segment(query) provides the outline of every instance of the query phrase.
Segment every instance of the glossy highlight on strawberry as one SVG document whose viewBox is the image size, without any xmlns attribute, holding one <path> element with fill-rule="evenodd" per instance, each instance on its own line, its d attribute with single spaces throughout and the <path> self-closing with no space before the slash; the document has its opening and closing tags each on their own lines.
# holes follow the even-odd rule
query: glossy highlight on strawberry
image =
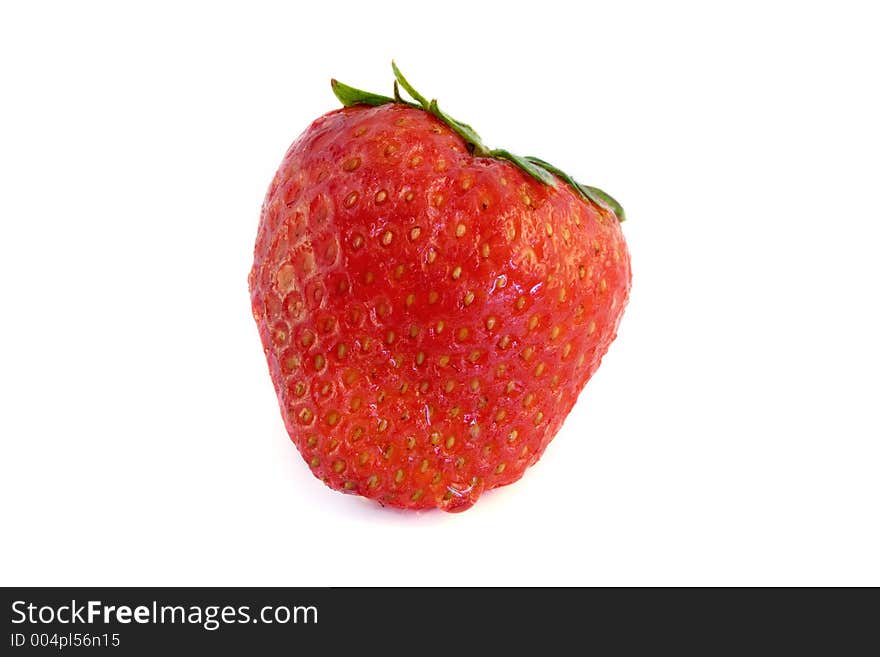
<svg viewBox="0 0 880 657">
<path fill-rule="evenodd" d="M 622 212 L 616 202 L 596 188 L 586 188 L 544 161 L 490 150 L 458 128 L 464 126 L 414 94 L 417 104 L 393 98 L 369 94 L 342 85 L 344 106 L 317 119 L 289 148 L 264 200 L 249 283 L 253 310 L 288 433 L 314 474 L 332 488 L 403 508 L 460 511 L 474 504 L 483 491 L 514 482 L 541 457 L 613 340 L 628 296 L 631 277 L 629 256 L 620 226 Z"/>
</svg>

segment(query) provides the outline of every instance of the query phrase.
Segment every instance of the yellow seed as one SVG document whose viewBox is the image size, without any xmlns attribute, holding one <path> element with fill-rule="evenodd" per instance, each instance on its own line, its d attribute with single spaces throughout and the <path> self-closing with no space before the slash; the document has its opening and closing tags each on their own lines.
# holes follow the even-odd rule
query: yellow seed
<svg viewBox="0 0 880 657">
<path fill-rule="evenodd" d="M 430 436 L 430 441 L 432 445 L 436 445 L 439 444 L 440 440 L 440 434 L 437 432 L 433 432 Z M 426 462 L 423 462 L 423 466 L 422 471 L 424 471 Z"/>
<path fill-rule="evenodd" d="M 499 343 L 499 347 L 502 349 L 506 349 L 508 346 L 511 340 L 510 336 L 505 335 L 500 339 Z"/>
<path fill-rule="evenodd" d="M 422 163 L 423 158 L 420 156 L 415 156 L 411 159 L 410 163 L 413 167 L 417 166 Z"/>
<path fill-rule="evenodd" d="M 414 198 L 414 193 L 410 191 L 404 197 L 406 202 L 411 202 Z"/>
<path fill-rule="evenodd" d="M 588 334 L 592 335 L 595 332 L 596 328 L 596 323 L 593 319 L 593 321 L 591 321 L 588 327 Z"/>
<path fill-rule="evenodd" d="M 454 436 L 450 436 L 446 439 L 445 443 L 446 449 L 450 449 L 454 446 L 455 442 L 455 438 Z"/>
<path fill-rule="evenodd" d="M 493 330 L 497 322 L 496 318 L 493 316 L 489 316 L 486 320 L 485 324 L 487 329 L 491 331 L 492 330 Z"/>
<path fill-rule="evenodd" d="M 529 330 L 533 330 L 537 327 L 539 320 L 538 316 L 534 315 L 530 318 L 528 326 Z"/>
<path fill-rule="evenodd" d="M 449 413 L 450 417 L 454 418 L 458 416 L 460 414 L 461 410 L 460 406 L 453 406 L 449 411 Z"/>
<path fill-rule="evenodd" d="M 466 232 L 466 228 L 464 224 L 458 224 L 456 228 L 455 234 L 458 238 L 462 237 L 465 233 Z"/>
<path fill-rule="evenodd" d="M 453 270 L 452 272 L 452 276 L 453 280 L 456 280 L 460 278 L 462 272 L 462 268 L 460 266 L 456 266 Z"/>
<path fill-rule="evenodd" d="M 559 326 L 557 325 L 551 329 L 550 336 L 550 340 L 555 340 L 559 335 L 561 330 Z"/>
<path fill-rule="evenodd" d="M 534 353 L 534 347 L 530 346 L 524 349 L 522 353 L 522 358 L 527 361 L 531 359 Z"/>
<path fill-rule="evenodd" d="M 417 336 L 419 332 L 419 328 L 415 325 L 411 325 L 409 332 L 410 337 L 413 338 L 417 337 Z"/>
<path fill-rule="evenodd" d="M 424 393 L 429 389 L 429 384 L 427 381 L 423 381 L 420 385 L 420 390 L 423 394 Z"/>
<path fill-rule="evenodd" d="M 315 356 L 314 363 L 314 368 L 315 370 L 319 370 L 323 367 L 325 360 L 323 356 L 319 354 Z"/>
<path fill-rule="evenodd" d="M 481 352 L 478 350 L 473 350 L 469 356 L 469 360 L 473 363 L 477 362 L 481 356 Z"/>
<path fill-rule="evenodd" d="M 488 258 L 490 253 L 490 248 L 488 243 L 483 243 L 482 247 L 481 248 L 481 254 L 483 258 Z"/>
<path fill-rule="evenodd" d="M 399 280 L 402 276 L 405 270 L 405 269 L 404 265 L 400 264 L 395 267 L 394 273 L 394 277 Z"/>
<path fill-rule="evenodd" d="M 383 245 L 388 245 L 392 242 L 393 236 L 392 232 L 390 230 L 386 230 L 383 235 L 381 240 Z"/>
<path fill-rule="evenodd" d="M 580 266 L 579 267 L 578 272 L 579 278 L 583 279 L 585 277 L 586 273 L 586 268 L 582 265 Z"/>
<path fill-rule="evenodd" d="M 469 335 L 469 331 L 467 327 L 463 327 L 458 330 L 457 336 L 458 340 L 463 341 L 467 339 Z"/>
<path fill-rule="evenodd" d="M 360 407 L 362 403 L 362 397 L 355 397 L 351 400 L 350 407 L 352 411 L 357 411 Z M 362 433 L 362 429 L 358 427 L 354 430 L 359 433 L 358 434 Z"/>
<path fill-rule="evenodd" d="M 437 251 L 432 248 L 431 250 L 430 248 L 427 256 L 427 260 L 428 264 L 432 264 L 436 260 L 437 256 Z"/>
<path fill-rule="evenodd" d="M 552 224 L 547 223 L 545 226 L 545 230 L 548 237 L 553 235 L 553 229 L 551 225 Z"/>
<path fill-rule="evenodd" d="M 534 374 L 536 377 L 540 377 L 543 373 L 545 369 L 545 365 L 544 363 L 540 363 L 535 367 Z"/>
<path fill-rule="evenodd" d="M 374 474 L 369 477 L 369 478 L 367 482 L 370 488 L 374 488 L 378 485 L 379 481 L 378 476 Z"/>
<path fill-rule="evenodd" d="M 386 338 L 386 342 L 390 345 L 394 342 L 396 336 L 394 331 L 388 331 Z"/>
<path fill-rule="evenodd" d="M 520 296 L 517 300 L 515 305 L 517 309 L 521 309 L 525 306 L 526 301 L 524 296 Z"/>
<path fill-rule="evenodd" d="M 479 380 L 477 379 L 472 379 L 470 383 L 470 386 L 471 390 L 475 392 L 479 390 L 480 384 Z"/>
<path fill-rule="evenodd" d="M 419 237 L 421 233 L 421 229 L 418 227 L 413 227 L 410 232 L 410 236 L 411 240 L 415 241 Z"/>
<path fill-rule="evenodd" d="M 381 432 L 385 431 L 388 425 L 388 421 L 385 418 L 381 419 L 378 425 L 378 431 Z"/>
<path fill-rule="evenodd" d="M 454 388 L 456 383 L 452 380 L 448 380 L 445 385 L 444 388 L 447 393 L 451 392 Z"/>
<path fill-rule="evenodd" d="M 508 438 L 508 442 L 512 443 L 516 441 L 518 436 L 518 431 L 515 429 L 509 433 Z"/>
<path fill-rule="evenodd" d="M 515 382 L 511 380 L 506 385 L 506 393 L 510 393 L 514 391 L 516 386 Z"/>
<path fill-rule="evenodd" d="M 331 426 L 335 426 L 338 422 L 340 418 L 339 413 L 335 411 L 331 411 L 327 417 L 327 423 Z"/>
<path fill-rule="evenodd" d="M 411 499 L 413 501 L 417 501 L 422 497 L 423 493 L 424 492 L 420 489 L 418 490 L 417 490 L 412 494 Z"/>
<path fill-rule="evenodd" d="M 429 466 L 429 463 L 427 459 L 423 459 L 423 460 L 420 465 L 420 470 L 422 473 L 426 472 Z"/>
<path fill-rule="evenodd" d="M 532 393 L 528 393 L 525 397 L 523 401 L 523 406 L 526 407 L 530 406 L 534 399 L 534 394 Z"/>
<path fill-rule="evenodd" d="M 405 394 L 408 389 L 408 382 L 404 382 L 400 385 L 399 390 L 401 394 Z"/>
<path fill-rule="evenodd" d="M 369 458 L 369 454 L 366 452 L 362 452 L 359 456 L 359 462 L 361 466 L 365 465 L 368 462 Z"/>
<path fill-rule="evenodd" d="M 465 459 L 462 455 L 456 459 L 454 466 L 459 469 L 462 468 L 465 464 Z"/>
<path fill-rule="evenodd" d="M 441 367 L 445 367 L 448 365 L 450 358 L 448 355 L 445 355 L 440 357 L 438 361 L 438 365 Z"/>
<path fill-rule="evenodd" d="M 496 283 L 498 288 L 504 288 L 507 284 L 508 279 L 506 275 L 502 275 L 497 278 L 497 279 Z"/>
<path fill-rule="evenodd" d="M 307 445 L 310 447 L 314 448 L 317 444 L 317 437 L 313 435 L 308 437 L 307 441 Z"/>
<path fill-rule="evenodd" d="M 417 353 L 416 360 L 416 364 L 418 365 L 422 365 L 425 359 L 425 355 L 424 352 L 420 351 Z"/>
<path fill-rule="evenodd" d="M 572 345 L 571 343 L 567 343 L 563 349 L 563 358 L 567 358 L 569 355 L 572 349 Z"/>
<path fill-rule="evenodd" d="M 340 473 L 344 470 L 346 465 L 344 461 L 340 460 L 336 460 L 333 464 L 332 468 L 335 473 Z"/>
<path fill-rule="evenodd" d="M 415 445 L 416 440 L 414 436 L 408 436 L 406 440 L 406 445 L 408 449 L 413 449 Z"/>
<path fill-rule="evenodd" d="M 366 131 L 366 127 L 362 126 L 357 128 L 354 132 L 354 136 L 357 137 L 362 136 Z"/>
<path fill-rule="evenodd" d="M 406 305 L 407 307 L 411 307 L 414 303 L 415 299 L 415 295 L 411 293 L 406 298 Z"/>
<path fill-rule="evenodd" d="M 320 459 L 317 457 L 313 457 L 310 462 L 311 467 L 314 467 L 312 468 L 318 467 L 320 463 Z"/>
<path fill-rule="evenodd" d="M 374 199 L 377 204 L 381 204 L 382 203 L 386 200 L 387 196 L 387 192 L 385 190 L 381 190 L 375 195 L 375 199 Z"/>
<path fill-rule="evenodd" d="M 404 476 L 404 473 L 402 469 L 398 469 L 395 474 L 394 479 L 395 483 L 399 483 L 403 480 Z"/>
<path fill-rule="evenodd" d="M 473 292 L 468 292 L 464 298 L 463 302 L 466 307 L 470 305 L 474 300 L 475 296 Z"/>
<path fill-rule="evenodd" d="M 564 288 L 562 288 L 559 293 L 558 296 L 558 301 L 561 303 L 565 302 L 565 301 L 567 297 L 567 290 Z"/>
<path fill-rule="evenodd" d="M 344 204 L 346 208 L 350 208 L 357 202 L 358 196 L 358 192 L 352 192 L 345 198 Z"/>
<path fill-rule="evenodd" d="M 499 475 L 503 473 L 506 467 L 506 463 L 500 463 L 495 469 L 495 474 Z"/>
<path fill-rule="evenodd" d="M 475 439 L 479 436 L 480 432 L 480 430 L 479 425 L 474 424 L 476 425 L 472 425 L 469 429 L 469 433 L 471 437 Z"/>
<path fill-rule="evenodd" d="M 367 272 L 365 275 L 365 280 L 366 284 L 370 284 L 375 280 L 375 276 L 373 272 Z"/>
<path fill-rule="evenodd" d="M 504 409 L 500 409 L 496 414 L 495 417 L 496 421 L 500 422 L 504 420 L 506 416 L 506 412 Z"/>
<path fill-rule="evenodd" d="M 439 320 L 436 325 L 435 331 L 439 334 L 443 332 L 445 327 L 445 323 L 443 320 Z"/>
<path fill-rule="evenodd" d="M 544 413 L 539 411 L 536 415 L 535 418 L 534 423 L 536 426 L 540 424 L 544 417 Z"/>
<path fill-rule="evenodd" d="M 347 160 L 343 165 L 343 170 L 349 172 L 356 170 L 360 165 L 360 158 L 354 157 Z"/>
<path fill-rule="evenodd" d="M 606 292 L 608 286 L 607 282 L 605 278 L 602 278 L 600 281 L 599 288 L 599 292 L 602 293 Z"/>
<path fill-rule="evenodd" d="M 428 296 L 428 300 L 429 304 L 433 304 L 437 301 L 439 296 L 437 292 L 435 291 L 431 291 Z"/>
<path fill-rule="evenodd" d="M 345 490 L 352 490 L 356 487 L 356 483 L 352 481 L 346 481 L 343 486 Z"/>
</svg>

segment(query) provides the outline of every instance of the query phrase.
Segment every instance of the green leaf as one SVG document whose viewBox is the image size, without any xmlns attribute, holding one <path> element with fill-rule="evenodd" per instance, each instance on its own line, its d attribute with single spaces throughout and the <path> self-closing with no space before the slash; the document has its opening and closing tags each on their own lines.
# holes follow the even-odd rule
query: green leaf
<svg viewBox="0 0 880 657">
<path fill-rule="evenodd" d="M 377 106 L 394 102 L 393 98 L 372 93 L 360 90 L 340 82 L 332 78 L 331 85 L 334 94 L 345 107 L 350 107 L 356 105 L 364 105 Z"/>
<path fill-rule="evenodd" d="M 595 187 L 583 185 L 579 185 L 580 191 L 589 190 L 594 195 L 599 197 L 615 214 L 619 222 L 622 222 L 626 220 L 626 215 L 624 210 L 620 203 L 611 196 L 602 190 Z"/>
<path fill-rule="evenodd" d="M 515 155 L 504 149 L 495 149 L 490 152 L 491 156 L 499 159 L 503 159 L 511 161 L 527 173 L 544 184 L 556 187 L 556 182 L 552 174 L 544 168 L 523 157 Z"/>
<path fill-rule="evenodd" d="M 490 151 L 483 143 L 481 138 L 477 132 L 468 125 L 458 121 L 447 114 L 440 109 L 436 100 L 432 100 L 429 104 L 427 108 L 429 112 L 437 117 L 458 134 L 468 145 L 470 151 L 475 155 L 484 157 L 490 155 Z"/>
<path fill-rule="evenodd" d="M 621 205 L 612 197 L 600 189 L 578 183 L 573 177 L 551 164 L 539 158 L 532 156 L 527 156 L 525 159 L 534 164 L 556 175 L 567 183 L 581 196 L 585 199 L 597 205 L 606 207 L 614 212 L 619 222 L 625 221 L 625 213 Z"/>
<path fill-rule="evenodd" d="M 392 70 L 397 81 L 407 92 L 407 93 L 425 109 L 428 109 L 429 104 L 426 98 L 417 92 L 406 79 L 401 72 L 394 61 L 392 59 Z"/>
</svg>

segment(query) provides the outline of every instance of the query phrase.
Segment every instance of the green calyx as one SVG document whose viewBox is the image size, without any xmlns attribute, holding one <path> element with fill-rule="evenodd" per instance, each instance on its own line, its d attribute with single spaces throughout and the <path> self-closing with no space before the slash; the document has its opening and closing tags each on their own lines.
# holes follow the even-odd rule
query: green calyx
<svg viewBox="0 0 880 657">
<path fill-rule="evenodd" d="M 614 213 L 620 222 L 625 220 L 625 213 L 621 205 L 611 196 L 599 189 L 578 183 L 567 173 L 539 158 L 531 156 L 517 156 L 504 149 L 491 149 L 486 146 L 477 132 L 469 125 L 455 119 L 439 108 L 436 100 L 429 101 L 414 88 L 403 75 L 394 62 L 391 63 L 395 79 L 393 90 L 393 97 L 363 91 L 331 79 L 332 90 L 341 103 L 346 107 L 357 105 L 377 106 L 392 103 L 405 104 L 425 111 L 435 116 L 463 139 L 470 153 L 476 156 L 507 160 L 543 184 L 556 187 L 558 178 L 567 184 L 587 202 L 609 209 Z M 400 87 L 414 100 L 409 102 L 400 95 Z"/>
</svg>

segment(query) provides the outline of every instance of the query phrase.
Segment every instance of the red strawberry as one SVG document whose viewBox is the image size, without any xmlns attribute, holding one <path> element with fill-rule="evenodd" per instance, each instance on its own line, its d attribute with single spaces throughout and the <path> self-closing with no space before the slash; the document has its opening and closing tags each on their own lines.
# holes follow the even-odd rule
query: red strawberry
<svg viewBox="0 0 880 657">
<path fill-rule="evenodd" d="M 487 149 L 470 127 L 454 120 L 414 91 L 395 67 L 396 79 L 418 103 L 394 99 L 362 92 L 334 81 L 334 90 L 346 107 L 319 117 L 289 148 L 270 187 L 263 206 L 250 281 L 252 306 L 287 429 L 313 473 L 329 486 L 401 508 L 469 509 L 484 490 L 512 483 L 540 458 L 613 340 L 627 299 L 631 277 L 629 256 L 619 223 L 623 218 L 619 205 L 602 191 L 579 185 L 559 170 L 539 160 Z"/>
</svg>

